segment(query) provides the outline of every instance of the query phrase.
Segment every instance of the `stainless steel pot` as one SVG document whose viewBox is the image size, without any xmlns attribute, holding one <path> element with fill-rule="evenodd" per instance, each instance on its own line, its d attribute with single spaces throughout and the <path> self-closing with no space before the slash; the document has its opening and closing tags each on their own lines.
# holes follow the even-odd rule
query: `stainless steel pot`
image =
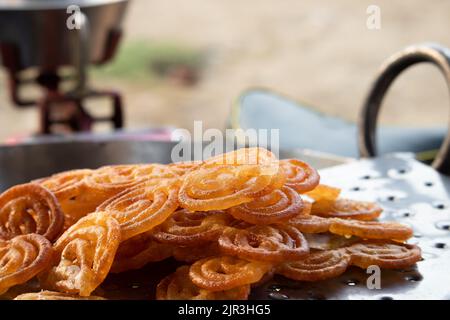
<svg viewBox="0 0 450 320">
<path fill-rule="evenodd" d="M 88 63 L 98 63 L 104 59 L 106 44 L 111 32 L 120 28 L 128 1 L 124 0 L 18 0 L 14 1 L 6 0 L 0 0 L 0 43 L 6 43 L 14 45 L 17 49 L 21 69 L 38 66 L 44 69 L 53 70 L 60 66 L 67 65 L 72 65 L 77 58 L 73 48 L 73 31 L 68 28 L 66 23 L 71 13 L 67 13 L 67 8 L 71 5 L 76 5 L 80 7 L 81 11 L 87 18 L 89 22 L 88 57 Z"/>
</svg>

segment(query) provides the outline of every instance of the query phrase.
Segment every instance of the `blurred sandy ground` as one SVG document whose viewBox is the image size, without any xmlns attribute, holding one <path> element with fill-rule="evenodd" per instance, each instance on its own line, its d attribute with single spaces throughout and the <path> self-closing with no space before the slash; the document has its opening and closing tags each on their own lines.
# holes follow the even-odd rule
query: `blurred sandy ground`
<svg viewBox="0 0 450 320">
<path fill-rule="evenodd" d="M 232 102 L 242 90 L 255 86 L 267 87 L 313 105 L 321 111 L 355 121 L 361 103 L 379 65 L 388 56 L 407 45 L 427 41 L 435 41 L 450 47 L 450 1 L 442 0 L 376 1 L 350 0 L 328 1 L 282 0 L 133 0 L 126 19 L 126 40 L 175 41 L 209 52 L 211 59 L 199 83 L 192 87 L 182 87 L 170 84 L 154 86 L 117 80 L 103 81 L 100 85 L 120 88 L 125 95 L 127 127 L 140 127 L 167 125 L 191 128 L 194 120 L 203 120 L 205 127 L 223 128 Z M 409 71 L 395 85 L 386 102 L 382 116 L 383 123 L 429 126 L 446 124 L 448 99 L 445 83 L 437 70 L 429 66 L 419 66 Z M 19 133 L 36 131 L 37 115 L 35 110 L 19 110 L 12 107 L 4 92 L 5 78 L 3 73 L 0 79 L 0 139 Z M 366 8 L 372 3 L 381 6 L 382 30 L 368 30 L 366 26 Z"/>
</svg>

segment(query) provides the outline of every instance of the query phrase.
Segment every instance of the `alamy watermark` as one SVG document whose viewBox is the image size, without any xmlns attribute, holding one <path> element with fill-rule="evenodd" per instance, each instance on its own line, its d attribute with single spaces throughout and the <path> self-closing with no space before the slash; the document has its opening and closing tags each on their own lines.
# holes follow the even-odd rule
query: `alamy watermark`
<svg viewBox="0 0 450 320">
<path fill-rule="evenodd" d="M 381 288 L 381 270 L 379 266 L 375 265 L 371 265 L 366 269 L 366 273 L 371 275 L 367 278 L 366 284 L 367 288 L 371 290 L 377 289 L 376 290 L 382 289 Z"/>
<path fill-rule="evenodd" d="M 366 10 L 366 14 L 368 15 L 366 22 L 366 27 L 370 30 L 380 30 L 381 28 L 381 8 L 377 5 L 369 5 Z"/>
<path fill-rule="evenodd" d="M 66 12 L 69 15 L 66 21 L 66 25 L 69 30 L 80 30 L 84 22 L 85 17 L 83 13 L 82 14 L 81 9 L 79 6 L 75 5 L 71 5 L 67 7 Z"/>
<path fill-rule="evenodd" d="M 215 128 L 204 129 L 202 121 L 194 121 L 193 133 L 185 129 L 175 129 L 171 136 L 179 143 L 172 148 L 171 158 L 173 162 L 196 160 L 203 161 L 213 156 L 225 153 L 241 147 L 258 147 L 270 149 L 277 158 L 279 157 L 279 148 L 280 140 L 279 129 L 226 129 L 225 131 Z M 257 161 L 257 159 L 249 159 L 253 161 Z"/>
</svg>

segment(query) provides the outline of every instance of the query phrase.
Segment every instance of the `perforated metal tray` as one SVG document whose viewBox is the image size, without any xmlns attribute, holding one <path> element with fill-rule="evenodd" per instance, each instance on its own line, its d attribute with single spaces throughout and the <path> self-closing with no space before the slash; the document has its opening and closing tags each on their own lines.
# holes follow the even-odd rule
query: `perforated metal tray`
<svg viewBox="0 0 450 320">
<path fill-rule="evenodd" d="M 397 154 L 371 160 L 362 160 L 321 170 L 321 182 L 342 188 L 342 195 L 349 198 L 372 201 L 377 201 L 385 208 L 380 220 L 396 220 L 409 225 L 414 229 L 414 237 L 409 241 L 420 246 L 423 252 L 423 260 L 413 267 L 402 270 L 381 270 L 381 290 L 369 290 L 365 284 L 369 275 L 363 270 L 352 266 L 340 277 L 329 280 L 310 283 L 293 281 L 277 275 L 265 284 L 252 289 L 250 299 L 450 299 L 450 178 L 439 174 L 435 170 L 404 155 Z M 153 299 L 156 285 L 161 278 L 175 270 L 179 263 L 170 259 L 159 263 L 153 263 L 139 270 L 109 275 L 101 287 L 96 290 L 96 294 L 112 299 Z M 39 290 L 37 283 L 31 282 L 26 285 L 13 288 L 1 299 L 10 299 L 21 293 Z"/>
<path fill-rule="evenodd" d="M 262 287 L 254 289 L 251 298 L 256 299 L 430 299 L 450 299 L 450 178 L 439 174 L 434 169 L 412 159 L 407 155 L 396 154 L 373 160 L 364 160 L 321 170 L 321 182 L 342 188 L 343 196 L 361 200 L 376 201 L 382 205 L 384 210 L 380 220 L 395 220 L 411 226 L 415 235 L 408 241 L 422 247 L 423 259 L 414 267 L 402 270 L 381 270 L 381 289 L 367 289 L 366 280 L 371 275 L 358 268 L 351 268 L 339 278 L 314 283 L 296 282 L 277 276 Z"/>
</svg>

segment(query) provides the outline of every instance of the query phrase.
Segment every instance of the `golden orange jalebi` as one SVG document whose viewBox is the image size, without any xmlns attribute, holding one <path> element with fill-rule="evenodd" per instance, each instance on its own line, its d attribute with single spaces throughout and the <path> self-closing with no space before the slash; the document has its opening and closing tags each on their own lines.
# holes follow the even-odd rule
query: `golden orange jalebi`
<svg viewBox="0 0 450 320">
<path fill-rule="evenodd" d="M 134 186 L 146 180 L 161 179 L 175 178 L 177 175 L 166 166 L 159 164 L 145 164 L 141 165 L 124 165 L 106 166 L 96 170 L 86 178 L 86 184 L 90 189 L 99 190 L 107 194 L 116 194 L 126 189 Z"/>
<path fill-rule="evenodd" d="M 167 220 L 153 230 L 153 237 L 163 243 L 171 244 L 179 246 L 188 246 L 204 244 L 218 239 L 224 228 L 230 224 L 233 219 L 226 212 L 220 211 L 196 212 L 191 212 L 185 209 L 180 209 L 172 214 Z"/>
<path fill-rule="evenodd" d="M 323 218 L 318 216 L 310 215 L 300 215 L 287 221 L 287 224 L 296 227 L 300 232 L 309 233 L 321 233 L 329 231 L 332 221 L 332 219 Z"/>
<path fill-rule="evenodd" d="M 313 252 L 304 259 L 297 261 L 284 263 L 277 268 L 276 272 L 291 279 L 302 281 L 317 281 L 326 279 L 336 277 L 345 272 L 351 261 L 350 255 L 342 250 L 330 250 L 328 251 L 321 251 Z"/>
<path fill-rule="evenodd" d="M 28 293 L 22 294 L 13 299 L 15 300 L 106 300 L 105 298 L 94 296 L 83 297 L 64 293 L 52 291 L 46 291 L 44 290 L 39 292 L 33 293 Z"/>
<path fill-rule="evenodd" d="M 273 176 L 267 175 L 263 175 L 262 169 L 257 166 L 241 166 L 211 165 L 202 165 L 200 168 L 190 172 L 184 178 L 183 183 L 180 189 L 178 198 L 181 206 L 191 211 L 198 211 L 221 210 L 230 208 L 250 201 L 264 193 L 268 192 L 266 188 L 271 184 Z"/>
<path fill-rule="evenodd" d="M 156 185 L 152 182 L 145 182 L 126 190 L 119 194 L 111 198 L 98 207 L 96 211 L 104 211 L 113 217 L 119 222 L 121 230 L 121 239 L 123 241 L 139 234 L 149 231 L 156 226 L 164 222 L 178 207 L 177 193 L 178 195 L 179 184 L 177 180 L 166 180 L 162 183 Z"/>
<path fill-rule="evenodd" d="M 85 169 L 78 170 L 73 170 L 60 173 L 50 176 L 50 177 L 38 180 L 37 182 L 49 190 L 61 201 L 77 196 L 81 193 L 84 186 L 85 179 L 93 173 L 93 170 Z"/>
<path fill-rule="evenodd" d="M 333 219 L 329 229 L 332 233 L 344 236 L 356 236 L 365 239 L 382 239 L 404 241 L 408 239 L 413 235 L 413 231 L 410 227 L 394 222 L 359 221 L 358 220 L 338 219 Z"/>
<path fill-rule="evenodd" d="M 351 255 L 352 264 L 365 269 L 372 265 L 376 265 L 381 268 L 392 269 L 401 269 L 412 265 L 421 259 L 421 251 L 419 247 L 415 245 L 395 243 L 377 242 L 370 242 L 366 243 L 355 244 L 347 248 L 347 252 Z"/>
<path fill-rule="evenodd" d="M 315 169 L 310 166 L 306 163 L 302 161 L 294 159 L 289 159 L 285 160 L 280 160 L 280 165 L 287 177 L 285 184 L 285 186 L 290 187 L 300 193 L 304 193 L 313 190 L 319 183 L 320 179 L 319 175 Z"/>
<path fill-rule="evenodd" d="M 0 294 L 4 293 L 10 288 L 16 285 L 24 283 L 31 279 L 35 276 L 50 266 L 53 251 L 51 243 L 43 236 L 36 234 L 28 234 L 26 235 L 17 236 L 10 240 L 0 240 Z"/>
<path fill-rule="evenodd" d="M 126 240 L 120 244 L 118 249 L 111 269 L 111 273 L 118 273 L 131 270 L 139 269 L 151 262 L 155 262 L 163 260 L 171 256 L 174 249 L 169 245 L 160 243 L 152 239 L 152 235 L 148 232 L 147 233 L 143 233 Z"/>
<path fill-rule="evenodd" d="M 187 161 L 185 162 L 180 162 L 172 163 L 168 165 L 168 168 L 172 170 L 172 171 L 180 176 L 182 176 L 191 171 L 199 167 L 202 163 L 201 161 Z"/>
<path fill-rule="evenodd" d="M 310 191 L 305 193 L 305 195 L 312 199 L 316 202 L 332 202 L 336 200 L 339 196 L 341 192 L 341 189 L 322 184 L 318 184 L 314 189 Z"/>
<path fill-rule="evenodd" d="M 213 291 L 222 291 L 236 288 L 241 286 L 258 282 L 273 267 L 271 263 L 256 261 L 250 261 L 228 256 L 219 256 L 202 259 L 197 261 L 190 267 L 189 274 L 190 278 L 194 284 L 201 288 Z"/>
<path fill-rule="evenodd" d="M 195 300 L 248 299 L 251 289 L 263 285 L 276 274 L 298 281 L 317 281 L 339 276 L 351 266 L 366 268 L 371 265 L 392 269 L 409 267 L 421 259 L 419 247 L 403 243 L 412 236 L 413 229 L 398 222 L 376 222 L 383 209 L 376 203 L 340 198 L 341 189 L 320 183 L 319 173 L 305 162 L 295 159 L 278 160 L 272 151 L 257 147 L 240 149 L 203 160 L 167 164 L 144 164 L 112 165 L 99 168 L 67 171 L 11 188 L 0 195 L 0 294 L 5 293 L 1 298 L 21 300 L 100 300 L 130 293 L 137 298 L 141 290 L 118 292 L 125 277 L 133 289 L 139 287 L 150 293 L 136 277 L 145 274 L 150 277 L 144 286 L 156 284 L 156 298 L 162 300 L 191 299 Z M 159 268 L 167 277 L 156 279 Z M 112 275 L 101 285 L 109 274 L 127 272 L 123 275 Z"/>
<path fill-rule="evenodd" d="M 71 294 L 76 294 L 82 296 L 89 296 L 96 287 L 101 284 L 107 275 L 112 265 L 115 254 L 120 242 L 120 227 L 117 221 L 105 212 L 95 212 L 81 219 L 67 230 L 57 241 L 54 246 L 56 254 L 54 258 L 53 265 L 47 272 L 40 276 L 40 282 L 43 287 Z"/>
<path fill-rule="evenodd" d="M 309 252 L 309 248 L 306 240 L 300 231 L 293 227 L 289 226 L 253 226 L 246 229 L 227 228 L 219 238 L 219 246 L 224 254 L 232 256 L 236 256 L 243 259 L 272 262 L 277 263 L 284 261 L 289 261 L 298 260 L 306 256 Z"/>
<path fill-rule="evenodd" d="M 158 284 L 156 292 L 156 298 L 159 300 L 246 300 L 250 292 L 250 285 L 245 285 L 239 286 L 232 289 L 221 291 L 210 291 L 196 286 L 191 280 L 189 276 L 189 266 L 182 266 L 177 269 L 176 272 L 166 277 Z"/>
<path fill-rule="evenodd" d="M 16 186 L 11 188 L 0 195 L 0 238 L 7 239 L 11 239 L 16 236 L 24 234 L 36 233 L 42 235 L 51 241 L 55 240 L 62 230 L 64 222 L 64 217 L 59 204 L 55 196 L 47 189 L 35 183 L 29 183 Z"/>
<path fill-rule="evenodd" d="M 229 209 L 229 213 L 235 218 L 254 224 L 267 224 L 278 223 L 289 220 L 291 218 L 302 214 L 306 206 L 302 200 L 301 196 L 294 190 L 288 186 L 284 186 L 279 189 L 277 189 L 266 195 L 254 199 L 253 201 L 236 206 Z"/>
<path fill-rule="evenodd" d="M 320 201 L 314 202 L 312 206 L 311 214 L 320 216 L 325 217 L 333 217 L 345 219 L 368 220 L 373 220 L 379 217 L 382 212 L 382 208 L 377 204 L 372 202 L 358 201 L 341 198 L 331 202 L 327 201 Z"/>
</svg>

